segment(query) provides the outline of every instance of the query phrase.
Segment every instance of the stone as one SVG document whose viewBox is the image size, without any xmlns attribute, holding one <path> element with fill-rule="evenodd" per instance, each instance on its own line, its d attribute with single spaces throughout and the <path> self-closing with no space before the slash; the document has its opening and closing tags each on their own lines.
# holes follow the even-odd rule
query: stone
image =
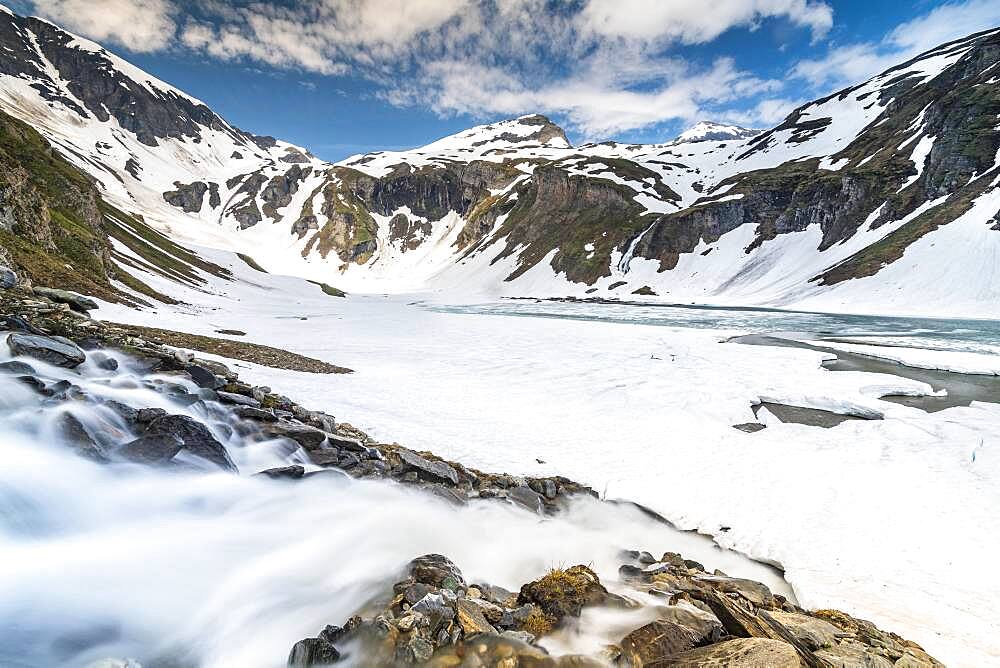
<svg viewBox="0 0 1000 668">
<path fill-rule="evenodd" d="M 455 610 L 450 606 L 442 595 L 437 593 L 428 593 L 411 607 L 412 612 L 421 614 L 428 620 L 429 624 L 428 630 L 430 634 L 434 635 L 441 626 L 455 617 Z"/>
<path fill-rule="evenodd" d="M 679 653 L 649 664 L 650 668 L 665 668 L 669 666 L 680 668 L 801 668 L 801 663 L 798 654 L 792 646 L 781 641 L 761 638 L 738 638 Z"/>
<path fill-rule="evenodd" d="M 107 371 L 117 371 L 120 365 L 116 359 L 101 352 L 92 352 L 90 356 L 92 360 L 98 368 Z"/>
<path fill-rule="evenodd" d="M 232 404 L 257 408 L 261 408 L 261 403 L 255 399 L 241 394 L 232 393 L 232 392 L 219 391 L 218 394 L 219 398 L 222 402 Z"/>
<path fill-rule="evenodd" d="M 532 490 L 527 486 L 521 485 L 508 490 L 507 494 L 509 499 L 533 512 L 540 513 L 544 507 L 544 504 L 541 495 Z"/>
<path fill-rule="evenodd" d="M 447 463 L 439 461 L 432 461 L 404 448 L 399 448 L 398 454 L 405 468 L 416 472 L 419 478 L 433 481 L 446 482 L 456 485 L 460 482 L 457 471 Z"/>
<path fill-rule="evenodd" d="M 12 289 L 18 285 L 18 277 L 15 271 L 8 267 L 0 265 L 0 289 Z"/>
<path fill-rule="evenodd" d="M 15 375 L 32 375 L 36 374 L 35 369 L 26 363 L 14 360 L 16 361 L 10 361 L 0 362 L 0 373 L 5 373 Z"/>
<path fill-rule="evenodd" d="M 676 604 L 663 607 L 657 610 L 660 620 L 678 624 L 691 630 L 702 640 L 709 642 L 717 642 L 724 633 L 722 624 L 714 614 L 682 600 Z"/>
<path fill-rule="evenodd" d="M 75 368 L 85 361 L 86 355 L 75 343 L 61 337 L 49 337 L 16 332 L 9 335 L 7 339 L 8 347 L 14 355 L 21 355 L 31 357 L 64 368 Z"/>
<path fill-rule="evenodd" d="M 326 440 L 327 435 L 322 431 L 310 426 L 280 421 L 263 427 L 264 434 L 274 437 L 284 437 L 296 442 L 306 450 L 311 451 L 317 450 Z"/>
<path fill-rule="evenodd" d="M 308 638 L 299 641 L 293 647 L 290 653 L 287 664 L 291 668 L 310 668 L 330 665 L 340 659 L 340 653 L 333 644 L 322 638 Z"/>
<path fill-rule="evenodd" d="M 215 373 L 199 365 L 192 364 L 185 370 L 198 387 L 216 390 L 224 386 L 225 382 L 221 379 L 217 377 Z"/>
<path fill-rule="evenodd" d="M 118 455 L 129 461 L 144 464 L 159 464 L 170 460 L 179 453 L 184 446 L 184 442 L 179 436 L 172 434 L 153 434 L 140 437 L 121 446 L 118 451 Z"/>
<path fill-rule="evenodd" d="M 461 572 L 455 564 L 448 558 L 438 554 L 428 554 L 416 558 L 411 561 L 408 568 L 409 574 L 416 582 L 425 584 L 433 587 L 449 589 L 453 591 L 461 588 L 465 588 L 466 584 Z"/>
<path fill-rule="evenodd" d="M 773 607 L 775 603 L 774 597 L 766 585 L 751 580 L 710 575 L 699 575 L 693 579 L 697 582 L 711 583 L 714 588 L 720 591 L 728 593 L 736 593 L 742 596 L 758 607 Z"/>
<path fill-rule="evenodd" d="M 496 633 L 496 629 L 487 621 L 482 610 L 479 605 L 468 599 L 458 599 L 456 603 L 456 610 L 458 621 L 466 637 L 479 633 Z"/>
<path fill-rule="evenodd" d="M 100 307 L 94 300 L 70 291 L 36 286 L 32 289 L 36 294 L 47 298 L 53 301 L 69 305 L 72 310 L 83 313 Z"/>
<path fill-rule="evenodd" d="M 80 420 L 70 413 L 64 413 L 59 419 L 58 425 L 59 431 L 64 441 L 80 455 L 94 461 L 103 462 L 107 461 L 107 456 L 103 449 L 86 430 Z"/>
<path fill-rule="evenodd" d="M 804 614 L 779 611 L 770 611 L 769 615 L 772 619 L 780 624 L 794 637 L 808 648 L 813 651 L 832 646 L 836 643 L 839 636 L 843 635 L 841 629 L 824 620 Z"/>
<path fill-rule="evenodd" d="M 633 631 L 624 637 L 620 643 L 622 664 L 631 668 L 644 668 L 654 661 L 695 648 L 700 639 L 697 633 L 681 625 L 668 621 L 656 620 Z"/>
<path fill-rule="evenodd" d="M 138 410 L 136 414 L 135 420 L 141 424 L 149 423 L 159 418 L 167 415 L 167 411 L 161 408 L 144 408 Z"/>
<path fill-rule="evenodd" d="M 214 464 L 225 471 L 236 472 L 236 468 L 224 446 L 215 438 L 207 427 L 190 417 L 181 415 L 165 415 L 152 421 L 147 428 L 147 434 L 172 434 L 182 438 L 184 450 Z"/>
<path fill-rule="evenodd" d="M 289 466 L 273 468 L 264 470 L 253 475 L 267 477 L 273 479 L 299 479 L 303 477 L 305 473 L 305 469 L 300 465 L 293 465 Z"/>
<path fill-rule="evenodd" d="M 233 411 L 239 418 L 267 422 L 275 422 L 279 418 L 271 411 L 266 409 L 247 406 L 238 406 Z"/>
</svg>

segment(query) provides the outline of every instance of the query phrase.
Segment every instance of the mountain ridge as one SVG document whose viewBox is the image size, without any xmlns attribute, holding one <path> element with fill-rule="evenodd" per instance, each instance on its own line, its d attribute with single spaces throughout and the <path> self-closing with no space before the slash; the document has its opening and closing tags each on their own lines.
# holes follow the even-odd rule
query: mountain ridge
<svg viewBox="0 0 1000 668">
<path fill-rule="evenodd" d="M 358 291 L 448 290 L 517 296 L 616 296 L 635 292 L 669 300 L 829 309 L 885 306 L 919 313 L 926 289 L 943 295 L 944 284 L 958 290 L 961 314 L 995 314 L 1000 290 L 989 263 L 1000 235 L 986 235 L 968 217 L 991 219 L 1000 137 L 991 119 L 999 112 L 996 76 L 990 73 L 1000 59 L 996 29 L 949 42 L 866 81 L 797 108 L 778 126 L 762 131 L 702 122 L 669 143 L 640 145 L 609 142 L 572 147 L 561 128 L 542 115 L 530 115 L 471 128 L 409 151 L 378 151 L 331 163 L 314 158 L 306 149 L 236 129 L 206 106 L 85 41 L 44 21 L 0 16 L 0 44 L 23 55 L 0 63 L 0 108 L 37 128 L 70 161 L 92 176 L 108 200 L 178 239 L 250 253 L 267 269 L 334 283 Z M 967 269 L 946 269 L 927 257 L 926 237 L 945 240 L 949 259 L 973 238 L 985 246 Z M 110 86 L 122 90 L 103 114 L 93 101 Z"/>
</svg>

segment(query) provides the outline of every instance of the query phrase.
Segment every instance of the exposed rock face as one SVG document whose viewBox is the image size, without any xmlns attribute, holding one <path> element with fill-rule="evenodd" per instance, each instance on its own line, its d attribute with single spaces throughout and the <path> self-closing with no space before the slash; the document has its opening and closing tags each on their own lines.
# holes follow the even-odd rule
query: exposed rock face
<svg viewBox="0 0 1000 668">
<path fill-rule="evenodd" d="M 200 212 L 204 204 L 204 197 L 209 188 L 208 184 L 200 181 L 188 184 L 175 183 L 176 190 L 163 193 L 163 197 L 166 202 L 189 213 L 195 213 Z M 217 185 L 216 187 L 216 198 L 218 198 Z M 218 206 L 217 202 L 214 206 Z"/>
<path fill-rule="evenodd" d="M 74 37 L 43 20 L 5 15 L 0 23 L 0 47 L 8 53 L 0 64 L 0 73 L 27 76 L 43 95 L 73 110 L 82 117 L 91 116 L 103 121 L 113 117 L 121 127 L 135 134 L 139 141 L 154 147 L 164 138 L 180 138 L 201 139 L 201 127 L 208 127 L 230 133 L 240 143 L 253 142 L 253 137 L 233 129 L 206 106 L 174 91 L 170 86 L 152 84 L 144 85 L 125 76 L 114 66 L 114 57 L 102 50 L 92 50 L 74 46 Z M 54 85 L 46 70 L 46 61 L 56 69 L 75 99 L 83 103 L 81 107 Z M 30 37 L 31 33 L 37 37 L 37 45 Z"/>
</svg>

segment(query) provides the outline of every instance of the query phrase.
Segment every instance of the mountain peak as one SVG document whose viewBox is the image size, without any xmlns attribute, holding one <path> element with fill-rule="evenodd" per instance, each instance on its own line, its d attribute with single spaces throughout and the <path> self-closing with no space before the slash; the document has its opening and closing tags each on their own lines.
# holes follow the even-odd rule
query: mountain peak
<svg viewBox="0 0 1000 668">
<path fill-rule="evenodd" d="M 711 121 L 700 121 L 677 137 L 674 141 L 681 143 L 685 143 L 705 141 L 723 141 L 749 138 L 759 134 L 762 130 L 744 128 L 739 126 L 718 123 Z"/>
</svg>

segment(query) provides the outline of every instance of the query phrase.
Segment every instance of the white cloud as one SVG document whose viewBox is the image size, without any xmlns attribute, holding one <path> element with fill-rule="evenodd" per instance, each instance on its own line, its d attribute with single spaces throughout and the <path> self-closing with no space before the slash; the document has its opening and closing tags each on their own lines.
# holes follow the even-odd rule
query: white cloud
<svg viewBox="0 0 1000 668">
<path fill-rule="evenodd" d="M 81 33 L 96 40 L 118 43 L 135 52 L 152 52 L 167 48 L 173 40 L 176 29 L 175 18 L 178 8 L 169 0 L 34 0 L 34 8 L 39 15 L 63 26 L 72 31 Z"/>
<path fill-rule="evenodd" d="M 833 10 L 827 3 L 813 0 L 588 0 L 581 14 L 582 23 L 589 31 L 606 36 L 653 40 L 671 40 L 690 44 L 711 41 L 729 29 L 738 26 L 753 27 L 764 18 L 784 17 L 796 25 L 809 28 L 815 37 L 824 36 L 833 24 Z"/>
<path fill-rule="evenodd" d="M 724 115 L 729 107 L 753 106 L 744 116 L 759 123 L 775 117 L 779 100 L 759 102 L 760 96 L 774 96 L 782 85 L 741 70 L 727 57 L 699 67 L 671 54 L 672 45 L 710 42 L 731 28 L 756 29 L 764 20 L 780 18 L 807 31 L 816 40 L 832 27 L 832 7 L 822 0 L 583 0 L 573 3 L 553 3 L 549 0 L 294 0 L 288 3 L 160 0 L 35 0 L 36 9 L 96 39 L 117 42 L 133 50 L 186 49 L 219 59 L 247 61 L 327 75 L 349 75 L 369 80 L 380 97 L 394 104 L 426 107 L 442 115 L 468 113 L 483 117 L 538 112 L 560 115 L 573 129 L 595 138 L 675 120 L 691 121 Z"/>
<path fill-rule="evenodd" d="M 435 63 L 428 67 L 424 76 L 409 87 L 396 89 L 386 96 L 389 101 L 398 104 L 412 103 L 433 89 L 433 109 L 442 114 L 466 113 L 474 115 L 506 114 L 513 115 L 537 111 L 564 116 L 573 127 L 589 138 L 601 139 L 618 132 L 645 127 L 672 120 L 696 121 L 710 112 L 705 108 L 779 89 L 780 82 L 759 79 L 737 69 L 731 59 L 721 58 L 708 69 L 694 69 L 682 61 L 673 60 L 660 63 L 658 85 L 638 90 L 618 86 L 620 73 L 586 67 L 573 76 L 551 81 L 543 85 L 530 85 L 500 68 L 479 66 L 457 61 Z"/>
<path fill-rule="evenodd" d="M 858 83 L 940 44 L 1000 25 L 1000 3 L 995 0 L 966 0 L 962 2 L 951 2 L 941 5 L 929 12 L 897 26 L 879 42 L 854 43 L 834 46 L 822 58 L 799 61 L 792 69 L 792 75 L 807 80 L 816 87 L 831 86 L 838 87 Z"/>
</svg>

